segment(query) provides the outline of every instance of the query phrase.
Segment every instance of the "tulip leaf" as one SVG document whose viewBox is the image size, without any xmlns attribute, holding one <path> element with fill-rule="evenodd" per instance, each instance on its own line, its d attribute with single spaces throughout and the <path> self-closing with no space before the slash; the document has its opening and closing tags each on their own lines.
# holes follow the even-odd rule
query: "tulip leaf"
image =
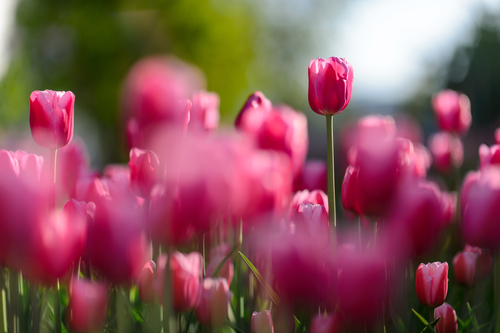
<svg viewBox="0 0 500 333">
<path fill-rule="evenodd" d="M 421 316 L 416 310 L 412 309 L 412 310 L 414 313 L 426 327 L 422 332 L 423 332 L 427 329 L 434 333 L 437 333 L 432 325 L 434 325 L 435 326 L 440 318 L 437 319 L 430 323 Z"/>
<path fill-rule="evenodd" d="M 225 263 L 233 254 L 239 247 L 241 243 L 240 240 L 238 240 L 229 252 L 219 264 L 212 275 L 212 278 L 216 278 Z"/>
<path fill-rule="evenodd" d="M 479 333 L 480 327 L 479 329 L 479 325 L 475 316 L 473 315 L 472 310 L 469 303 L 467 301 L 467 309 L 472 320 L 474 331 L 475 333 Z"/>
<path fill-rule="evenodd" d="M 241 251 L 237 251 L 255 276 L 259 282 L 263 287 L 273 303 L 277 306 L 279 306 L 279 301 L 280 301 L 279 297 L 268 284 L 264 281 L 263 277 L 257 269 Z"/>
<path fill-rule="evenodd" d="M 393 307 L 391 305 L 389 309 L 391 319 L 398 332 L 399 333 L 405 333 L 406 331 L 406 329 L 403 321 L 400 316 L 396 313 L 395 312 Z"/>
<path fill-rule="evenodd" d="M 229 321 L 226 321 L 226 325 L 228 326 L 234 331 L 238 333 L 245 333 L 235 325 Z"/>
</svg>

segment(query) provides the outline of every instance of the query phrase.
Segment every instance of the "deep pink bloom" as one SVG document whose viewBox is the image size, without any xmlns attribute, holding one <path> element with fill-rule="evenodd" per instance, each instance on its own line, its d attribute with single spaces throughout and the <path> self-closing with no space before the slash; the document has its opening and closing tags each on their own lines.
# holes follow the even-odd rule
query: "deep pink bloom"
<svg viewBox="0 0 500 333">
<path fill-rule="evenodd" d="M 465 95 L 452 90 L 444 90 L 435 95 L 432 99 L 432 103 L 440 128 L 445 131 L 465 135 L 470 127 L 472 121 L 469 98 Z"/>
<path fill-rule="evenodd" d="M 175 311 L 180 312 L 194 309 L 198 304 L 200 300 L 200 293 L 203 270 L 203 258 L 201 254 L 197 252 L 192 252 L 186 255 L 180 252 L 173 252 L 168 259 L 165 254 L 160 255 L 158 259 L 158 269 L 156 279 L 156 290 L 161 304 L 163 300 L 165 277 L 165 270 L 167 266 L 167 260 L 171 275 L 171 284 L 173 296 L 173 306 Z"/>
<path fill-rule="evenodd" d="M 441 318 L 437 324 L 436 329 L 437 333 L 458 333 L 458 325 L 456 313 L 452 306 L 445 302 L 440 306 L 434 309 L 434 317 L 436 318 L 440 317 Z"/>
<path fill-rule="evenodd" d="M 74 118 L 73 120 L 75 96 L 71 91 L 63 92 L 47 90 L 43 91 L 35 91 L 30 94 L 30 123 L 31 131 L 34 141 L 39 145 L 45 148 L 54 149 L 61 148 L 67 145 L 71 140 L 73 136 Z"/>
<path fill-rule="evenodd" d="M 500 144 L 500 128 L 497 128 L 495 131 L 494 135 L 496 144 Z"/>
<path fill-rule="evenodd" d="M 310 325 L 308 332 L 313 333 L 337 333 L 344 332 L 344 327 L 345 323 L 338 310 L 332 315 L 327 315 L 319 314 L 314 316 Z"/>
<path fill-rule="evenodd" d="M 431 155 L 425 146 L 420 143 L 414 143 L 408 139 L 398 138 L 397 141 L 399 148 L 399 172 L 403 178 L 417 178 L 424 179 L 431 164 Z"/>
<path fill-rule="evenodd" d="M 484 144 L 481 144 L 479 148 L 479 152 L 480 164 L 481 169 L 489 165 L 500 165 L 500 145 L 496 144 L 489 147 Z"/>
<path fill-rule="evenodd" d="M 434 165 L 436 169 L 442 172 L 448 172 L 454 167 L 456 168 L 461 166 L 463 161 L 463 145 L 461 139 L 447 132 L 440 132 L 431 136 L 429 140 L 429 147 L 432 153 L 434 160 Z"/>
<path fill-rule="evenodd" d="M 468 244 L 492 250 L 497 250 L 500 246 L 500 226 L 498 222 L 498 217 L 500 205 L 500 166 L 487 166 L 479 173 L 469 173 L 466 178 L 462 187 L 461 198 L 462 203 L 461 207 L 462 211 L 461 225 L 463 237 Z"/>
<path fill-rule="evenodd" d="M 356 128 L 356 138 L 357 144 L 363 144 L 369 141 L 374 140 L 378 140 L 390 138 L 395 138 L 397 131 L 395 121 L 391 116 L 374 115 L 370 115 L 361 118 L 358 120 Z"/>
<path fill-rule="evenodd" d="M 197 320 L 203 325 L 215 328 L 218 328 L 224 325 L 227 317 L 229 302 L 231 295 L 227 281 L 223 278 L 218 278 L 214 279 L 210 278 L 204 278 L 201 288 L 201 298 L 199 303 L 195 309 L 195 315 Z"/>
<path fill-rule="evenodd" d="M 194 94 L 192 98 L 192 106 L 190 112 L 189 129 L 192 130 L 211 132 L 218 128 L 220 115 L 219 108 L 219 98 L 218 93 L 201 91 Z"/>
<path fill-rule="evenodd" d="M 266 114 L 270 112 L 272 107 L 271 102 L 266 98 L 262 92 L 256 91 L 248 97 L 245 103 L 240 111 L 237 116 L 235 122 L 235 127 L 238 128 L 250 126 L 258 119 L 265 118 Z M 243 118 L 248 118 L 247 113 L 251 114 L 250 119 L 245 119 L 245 125 L 242 124 Z"/>
<path fill-rule="evenodd" d="M 101 197 L 111 198 L 110 197 L 109 189 L 106 182 L 102 182 L 100 178 L 94 175 L 89 175 L 79 179 L 75 185 L 74 197 L 76 200 L 88 202 L 98 202 Z"/>
<path fill-rule="evenodd" d="M 37 183 L 41 181 L 44 161 L 42 156 L 31 154 L 19 150 L 15 152 L 3 150 L 0 150 L 0 171 L 7 177 L 14 177 L 28 183 L 31 182 Z"/>
<path fill-rule="evenodd" d="M 448 289 L 448 263 L 435 262 L 426 264 L 421 263 L 418 267 L 416 273 L 416 290 L 419 301 L 424 305 L 430 308 L 436 308 L 444 303 Z"/>
<path fill-rule="evenodd" d="M 295 232 L 310 237 L 312 241 L 317 242 L 319 247 L 326 247 L 329 242 L 329 228 L 328 213 L 325 207 L 321 205 L 308 203 L 309 204 L 300 204 L 296 210 L 293 219 L 293 223 L 295 228 Z"/>
<path fill-rule="evenodd" d="M 266 310 L 258 312 L 253 312 L 252 316 L 251 317 L 251 332 L 254 333 L 274 333 L 274 330 L 272 317 L 270 311 Z"/>
<path fill-rule="evenodd" d="M 220 244 L 210 250 L 209 255 L 210 260 L 206 268 L 206 276 L 212 276 L 215 271 L 219 265 L 223 260 L 229 253 L 231 249 L 229 245 L 225 244 Z M 233 277 L 234 271 L 234 266 L 230 256 L 226 261 L 221 268 L 217 277 L 224 277 L 227 281 L 228 285 L 230 285 Z"/>
<path fill-rule="evenodd" d="M 63 148 L 59 149 L 57 153 L 57 170 L 56 175 L 57 179 L 56 184 L 58 192 L 58 196 L 62 196 L 63 198 L 75 196 L 75 186 L 79 179 L 89 173 L 90 161 L 86 147 L 83 141 L 77 138 Z"/>
<path fill-rule="evenodd" d="M 309 78 L 309 85 L 308 96 L 309 104 L 312 110 L 321 115 L 341 113 L 347 106 L 351 97 L 353 77 L 353 70 L 351 65 L 344 59 L 333 57 L 325 59 L 319 58 L 310 61 L 308 70 Z"/>
<path fill-rule="evenodd" d="M 475 280 L 476 264 L 478 253 L 470 251 L 464 251 L 456 254 L 453 260 L 453 266 L 455 279 L 457 283 L 470 287 L 474 284 Z"/>
<path fill-rule="evenodd" d="M 324 206 L 328 213 L 328 198 L 326 194 L 321 190 L 314 190 L 310 192 L 307 190 L 302 190 L 304 191 L 299 191 L 295 193 L 292 199 L 290 206 L 290 210 L 291 214 L 294 214 L 297 208 L 301 204 L 306 204 L 310 203 Z"/>
<path fill-rule="evenodd" d="M 153 303 L 155 300 L 155 295 L 154 282 L 155 278 L 156 264 L 151 260 L 144 264 L 143 268 L 138 278 L 138 286 L 140 298 L 143 303 Z"/>
<path fill-rule="evenodd" d="M 359 207 L 357 193 L 357 187 L 356 185 L 358 169 L 350 164 L 346 170 L 343 181 L 342 186 L 341 194 L 341 198 L 344 209 L 353 213 L 357 215 L 361 215 L 362 213 Z"/>
<path fill-rule="evenodd" d="M 154 186 L 158 184 L 160 176 L 160 163 L 156 154 L 152 151 L 147 150 L 147 151 L 136 148 L 130 150 L 130 160 L 128 164 L 130 171 L 130 182 L 131 188 L 134 194 L 142 198 L 149 199 L 151 198 L 151 192 Z"/>
<path fill-rule="evenodd" d="M 325 161 L 321 160 L 308 160 L 304 165 L 302 170 L 300 174 L 296 175 L 294 182 L 294 192 L 298 191 L 307 190 L 311 191 L 316 190 L 322 190 L 323 192 L 327 192 L 327 165 Z"/>
<path fill-rule="evenodd" d="M 66 320 L 71 331 L 78 332 L 92 332 L 101 329 L 107 314 L 108 305 L 107 286 L 102 283 L 97 283 L 75 279 L 72 280 L 69 296 L 69 301 Z"/>
</svg>

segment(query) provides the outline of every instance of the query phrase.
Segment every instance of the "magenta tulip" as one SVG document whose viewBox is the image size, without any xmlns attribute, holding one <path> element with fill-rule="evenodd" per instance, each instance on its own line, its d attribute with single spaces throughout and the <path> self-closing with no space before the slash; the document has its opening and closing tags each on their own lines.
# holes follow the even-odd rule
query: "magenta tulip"
<svg viewBox="0 0 500 333">
<path fill-rule="evenodd" d="M 201 288 L 201 297 L 200 302 L 195 309 L 195 315 L 197 320 L 203 325 L 214 328 L 218 328 L 224 325 L 227 317 L 229 302 L 231 295 L 227 281 L 223 278 L 218 278 L 214 279 L 210 278 L 204 278 Z"/>
<path fill-rule="evenodd" d="M 484 144 L 481 144 L 479 148 L 479 152 L 480 164 L 481 168 L 483 168 L 489 165 L 500 165 L 500 145 L 496 144 L 489 147 Z"/>
<path fill-rule="evenodd" d="M 190 118 L 188 128 L 192 130 L 211 132 L 218 128 L 220 115 L 219 108 L 219 97 L 217 93 L 213 93 L 201 91 L 194 94 L 192 98 L 192 106 L 190 112 Z"/>
<path fill-rule="evenodd" d="M 154 186 L 158 184 L 160 177 L 160 163 L 156 154 L 152 151 L 147 151 L 136 148 L 133 148 L 130 152 L 130 160 L 128 164 L 130 171 L 130 186 L 135 195 L 142 198 L 147 199 L 151 199 L 151 192 Z"/>
<path fill-rule="evenodd" d="M 436 326 L 437 333 L 458 333 L 458 325 L 456 313 L 452 306 L 447 303 L 443 303 L 442 305 L 434 309 L 434 317 L 436 318 L 440 317 L 440 319 Z"/>
<path fill-rule="evenodd" d="M 254 333 L 274 333 L 274 330 L 272 317 L 270 311 L 266 310 L 259 312 L 253 312 L 253 313 L 251 317 L 251 332 Z"/>
<path fill-rule="evenodd" d="M 416 273 L 416 290 L 419 301 L 424 305 L 430 308 L 436 308 L 444 303 L 448 289 L 448 263 L 435 262 L 426 264 L 421 263 L 418 267 Z"/>
<path fill-rule="evenodd" d="M 108 307 L 107 286 L 102 283 L 97 283 L 75 279 L 72 280 L 69 296 L 69 302 L 67 312 L 67 322 L 70 329 L 75 332 L 91 332 L 98 331 L 102 326 L 106 317 Z"/>
<path fill-rule="evenodd" d="M 140 298 L 143 303 L 153 303 L 155 300 L 155 295 L 154 282 L 155 278 L 156 264 L 151 260 L 144 264 L 143 268 L 138 278 L 138 286 Z"/>
<path fill-rule="evenodd" d="M 294 191 L 298 191 L 307 190 L 311 191 L 316 190 L 320 190 L 327 193 L 327 165 L 325 161 L 321 160 L 310 160 L 305 163 L 301 172 L 299 175 L 297 175 L 294 181 Z"/>
<path fill-rule="evenodd" d="M 309 104 L 312 110 L 320 115 L 333 114 L 339 113 L 345 109 L 350 101 L 352 89 L 353 77 L 353 70 L 351 65 L 344 59 L 333 57 L 325 59 L 319 58 L 310 61 L 308 70 L 309 76 L 309 85 L 308 96 Z"/>
<path fill-rule="evenodd" d="M 469 98 L 465 95 L 452 90 L 444 90 L 435 95 L 432 99 L 432 103 L 440 128 L 445 131 L 462 135 L 466 134 L 470 126 L 472 121 Z"/>
<path fill-rule="evenodd" d="M 255 125 L 256 121 L 255 120 L 261 120 L 265 118 L 266 114 L 270 112 L 272 107 L 271 102 L 266 98 L 262 92 L 256 91 L 248 97 L 240 112 L 239 112 L 235 121 L 235 127 L 239 129 L 243 127 L 251 126 L 253 122 Z M 257 121 L 256 125 L 260 125 L 260 121 Z M 250 113 L 250 116 L 246 115 Z"/>
<path fill-rule="evenodd" d="M 459 137 L 454 136 L 447 132 L 440 132 L 431 136 L 429 140 L 429 147 L 432 153 L 434 160 L 434 165 L 436 169 L 442 172 L 449 172 L 454 167 L 456 168 L 461 166 L 463 161 L 463 144 Z"/>
<path fill-rule="evenodd" d="M 72 92 L 46 90 L 44 91 L 35 91 L 30 94 L 30 125 L 33 138 L 36 143 L 44 148 L 53 149 L 61 148 L 67 145 L 71 140 L 73 136 L 74 119 L 73 119 L 75 96 Z"/>
<path fill-rule="evenodd" d="M 307 204 L 300 204 L 297 208 L 294 215 L 293 220 L 295 232 L 311 238 L 315 242 L 317 242 L 319 247 L 325 248 L 329 242 L 329 228 L 328 213 L 325 206 L 309 203 Z"/>
</svg>

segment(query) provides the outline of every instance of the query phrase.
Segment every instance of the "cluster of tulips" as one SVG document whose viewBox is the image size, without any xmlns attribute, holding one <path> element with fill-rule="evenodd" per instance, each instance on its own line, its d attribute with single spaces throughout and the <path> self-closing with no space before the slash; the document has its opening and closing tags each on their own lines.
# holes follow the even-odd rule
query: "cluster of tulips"
<svg viewBox="0 0 500 333">
<path fill-rule="evenodd" d="M 122 331 L 195 333 L 222 330 L 257 333 L 389 331 L 399 329 L 414 331 L 412 327 L 400 328 L 402 313 L 409 311 L 407 300 L 410 288 L 424 306 L 431 308 L 429 322 L 415 312 L 430 331 L 457 333 L 460 321 L 451 305 L 445 303 L 448 287 L 448 263 L 435 262 L 413 268 L 412 261 L 439 248 L 443 231 L 461 228 L 453 237 L 465 248 L 452 259 L 455 282 L 469 288 L 490 275 L 492 256 L 500 247 L 500 229 L 497 215 L 500 205 L 500 165 L 500 146 L 480 146 L 480 171 L 468 173 L 459 194 L 446 191 L 425 177 L 432 163 L 444 175 L 460 168 L 463 158 L 462 137 L 467 133 L 472 121 L 468 97 L 450 90 L 435 95 L 432 102 L 441 131 L 430 138 L 428 148 L 388 116 L 372 115 L 360 119 L 350 134 L 352 143 L 347 154 L 348 166 L 342 183 L 341 198 L 345 217 L 337 227 L 333 154 L 333 116 L 346 108 L 351 96 L 354 69 L 343 58 L 315 59 L 309 65 L 309 102 L 311 109 L 327 119 L 328 161 L 306 161 L 308 146 L 307 118 L 286 105 L 274 105 L 260 91 L 250 95 L 236 118 L 235 129 L 219 130 L 219 95 L 204 91 L 203 77 L 197 69 L 174 58 L 154 57 L 138 61 L 126 76 L 122 91 L 122 122 L 130 149 L 129 165 L 109 165 L 101 172 L 91 169 L 83 141 L 72 140 L 75 96 L 72 92 L 34 91 L 30 98 L 30 123 L 33 140 L 48 151 L 45 157 L 20 151 L 0 150 L 0 262 L 2 266 L 1 332 L 73 331 L 77 332 Z M 500 317 L 492 316 L 496 326 Z"/>
</svg>

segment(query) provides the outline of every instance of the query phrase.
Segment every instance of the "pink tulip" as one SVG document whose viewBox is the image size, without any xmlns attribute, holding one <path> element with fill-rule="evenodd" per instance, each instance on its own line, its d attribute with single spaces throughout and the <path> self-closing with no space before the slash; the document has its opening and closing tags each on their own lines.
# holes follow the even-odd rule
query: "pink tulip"
<svg viewBox="0 0 500 333">
<path fill-rule="evenodd" d="M 325 248 L 329 242 L 329 229 L 328 212 L 324 206 L 315 204 L 307 203 L 309 204 L 300 204 L 296 210 L 293 219 L 295 230 L 295 232 L 299 233 L 305 236 L 311 237 L 311 241 L 317 242 L 319 247 Z"/>
<path fill-rule="evenodd" d="M 456 313 L 454 309 L 447 303 L 443 303 L 442 305 L 434 309 L 434 317 L 436 318 L 440 317 L 441 318 L 437 324 L 436 329 L 437 333 L 458 333 L 458 325 Z"/>
<path fill-rule="evenodd" d="M 316 190 L 320 190 L 327 193 L 327 166 L 325 161 L 321 160 L 310 160 L 305 163 L 303 168 L 300 174 L 295 177 L 294 184 L 294 192 L 298 191 L 307 190 L 311 191 Z"/>
<path fill-rule="evenodd" d="M 266 310 L 259 312 L 253 312 L 253 313 L 251 317 L 251 332 L 254 333 L 274 333 L 274 330 L 272 317 L 270 311 Z"/>
<path fill-rule="evenodd" d="M 195 311 L 196 319 L 203 325 L 215 328 L 218 328 L 224 325 L 227 317 L 229 302 L 231 295 L 227 281 L 223 278 L 211 279 L 213 278 L 204 278 L 201 288 L 201 296 L 200 303 L 196 306 Z"/>
<path fill-rule="evenodd" d="M 107 288 L 105 284 L 101 283 L 95 283 L 83 280 L 77 280 L 76 278 L 72 280 L 69 296 L 69 301 L 66 320 L 71 331 L 78 332 L 89 332 L 98 331 L 102 326 L 106 317 L 108 305 L 107 304 Z"/>
<path fill-rule="evenodd" d="M 461 198 L 462 203 L 461 207 L 462 211 L 461 225 L 463 238 L 471 245 L 494 250 L 500 248 L 500 226 L 498 223 L 498 210 L 500 206 L 500 166 L 487 166 L 479 173 L 469 173 L 466 178 L 462 187 Z"/>
<path fill-rule="evenodd" d="M 341 113 L 347 106 L 351 97 L 353 77 L 353 71 L 352 66 L 344 59 L 331 57 L 326 59 L 318 58 L 310 61 L 308 70 L 309 76 L 309 87 L 308 96 L 309 104 L 312 110 L 321 115 Z"/>
<path fill-rule="evenodd" d="M 477 253 L 470 251 L 458 252 L 453 259 L 454 276 L 457 283 L 470 287 L 474 284 L 475 281 L 476 263 L 478 255 Z"/>
<path fill-rule="evenodd" d="M 465 95 L 452 90 L 444 90 L 435 95 L 432 99 L 432 105 L 436 114 L 439 126 L 445 131 L 465 135 L 469 128 L 472 121 L 469 98 Z"/>
<path fill-rule="evenodd" d="M 495 131 L 494 135 L 496 144 L 500 144 L 500 128 L 497 128 Z"/>
<path fill-rule="evenodd" d="M 435 262 L 426 264 L 421 263 L 418 267 L 416 273 L 416 290 L 419 301 L 424 305 L 430 308 L 435 308 L 443 304 L 447 295 L 448 287 L 448 263 Z"/>
<path fill-rule="evenodd" d="M 321 190 L 314 190 L 310 193 L 307 189 L 302 191 L 299 191 L 295 193 L 292 199 L 290 206 L 290 211 L 293 215 L 300 204 L 306 204 L 310 203 L 324 206 L 328 213 L 328 198 L 326 194 Z"/>
<path fill-rule="evenodd" d="M 58 192 L 58 197 L 62 196 L 63 198 L 75 196 L 75 186 L 79 179 L 89 173 L 90 161 L 86 147 L 83 141 L 77 138 L 65 147 L 58 150 L 57 155 L 57 164 L 56 173 L 57 179 L 56 184 Z"/>
<path fill-rule="evenodd" d="M 500 145 L 497 144 L 490 147 L 486 146 L 485 144 L 481 144 L 479 148 L 479 152 L 480 164 L 481 169 L 489 165 L 500 165 Z"/>
<path fill-rule="evenodd" d="M 30 94 L 30 125 L 33 138 L 36 143 L 44 148 L 53 149 L 61 148 L 65 146 L 71 141 L 73 134 L 74 121 L 73 119 L 75 96 L 72 92 L 46 90 L 44 91 L 35 91 Z"/>
<path fill-rule="evenodd" d="M 37 183 L 41 182 L 44 162 L 43 157 L 36 155 L 27 153 L 19 150 L 15 152 L 3 150 L 0 150 L 0 171 L 6 175 L 6 176 L 18 178 L 27 183 L 33 182 Z"/>
<path fill-rule="evenodd" d="M 344 209 L 357 215 L 361 215 L 362 213 L 359 207 L 358 201 L 357 188 L 356 184 L 357 180 L 358 169 L 350 164 L 346 170 L 346 171 L 342 185 L 341 195 L 342 203 Z"/>
<path fill-rule="evenodd" d="M 343 319 L 339 313 L 340 312 L 336 312 L 332 315 L 322 315 L 324 314 L 315 315 L 311 322 L 310 327 L 308 332 L 313 333 L 337 333 L 344 332 L 344 324 Z"/>
<path fill-rule="evenodd" d="M 156 289 L 159 297 L 159 301 L 163 304 L 163 300 L 165 277 L 165 270 L 167 266 L 167 261 L 169 261 L 169 267 L 171 275 L 171 284 L 173 296 L 172 297 L 174 310 L 178 312 L 186 311 L 194 309 L 198 304 L 200 300 L 200 288 L 203 270 L 203 258 L 201 254 L 197 252 L 192 252 L 187 255 L 179 252 L 173 252 L 170 256 L 170 260 L 167 260 L 167 256 L 163 254 L 158 258 L 158 271 L 156 279 Z"/>
<path fill-rule="evenodd" d="M 252 122 L 254 125 L 256 120 L 264 119 L 266 115 L 271 111 L 272 106 L 270 101 L 266 98 L 262 92 L 256 91 L 248 97 L 245 103 L 237 116 L 235 123 L 235 128 L 240 128 L 245 127 L 246 129 L 250 129 L 246 126 L 252 126 Z M 248 118 L 247 114 L 251 114 L 250 118 L 254 121 L 249 121 L 250 119 L 243 120 L 243 118 Z M 261 121 L 257 121 L 257 127 L 260 126 Z M 256 109 L 259 112 L 255 112 Z"/>
<path fill-rule="evenodd" d="M 356 138 L 357 144 L 363 144 L 367 142 L 376 138 L 380 139 L 395 138 L 397 131 L 395 121 L 391 116 L 374 115 L 370 115 L 361 118 L 358 120 L 356 130 Z"/>
<path fill-rule="evenodd" d="M 493 259 L 490 251 L 486 249 L 471 246 L 467 244 L 464 249 L 464 252 L 474 252 L 478 254 L 476 265 L 476 272 L 475 277 L 477 281 L 483 280 L 489 277 L 492 265 Z"/>
<path fill-rule="evenodd" d="M 156 265 L 154 261 L 150 260 L 144 264 L 143 268 L 138 278 L 138 286 L 140 298 L 143 303 L 153 303 L 155 300 L 155 295 L 154 284 Z"/>
<path fill-rule="evenodd" d="M 210 277 L 214 274 L 216 269 L 223 260 L 229 253 L 231 249 L 229 245 L 225 244 L 221 244 L 216 247 L 212 248 L 209 253 L 209 257 L 210 259 L 206 269 L 206 276 Z M 234 266 L 232 262 L 230 256 L 226 261 L 221 268 L 217 277 L 221 277 L 227 280 L 228 285 L 230 285 L 233 277 L 234 271 Z"/>
<path fill-rule="evenodd" d="M 431 164 L 431 156 L 429 151 L 421 143 L 414 143 L 407 139 L 400 138 L 396 139 L 399 147 L 399 172 L 402 177 L 417 179 L 424 179 Z"/>
<path fill-rule="evenodd" d="M 109 189 L 106 182 L 102 182 L 101 179 L 94 175 L 88 175 L 77 180 L 76 185 L 75 183 L 74 199 L 81 201 L 92 202 L 99 202 L 100 198 L 110 198 Z"/>
<path fill-rule="evenodd" d="M 146 199 L 150 199 L 150 195 L 153 188 L 159 181 L 160 175 L 159 169 L 160 165 L 157 155 L 152 151 L 145 151 L 134 147 L 130 152 L 130 160 L 128 164 L 130 169 L 130 182 L 131 188 L 135 195 Z"/>
<path fill-rule="evenodd" d="M 219 110 L 219 97 L 217 93 L 212 93 L 201 91 L 194 94 L 192 98 L 192 105 L 190 113 L 189 129 L 194 130 L 211 132 L 218 128 L 220 115 Z"/>
<path fill-rule="evenodd" d="M 447 132 L 440 132 L 431 136 L 429 140 L 429 147 L 432 153 L 434 160 L 434 165 L 436 169 L 442 172 L 449 172 L 454 167 L 456 168 L 461 166 L 463 161 L 463 145 L 460 139 Z"/>
</svg>

